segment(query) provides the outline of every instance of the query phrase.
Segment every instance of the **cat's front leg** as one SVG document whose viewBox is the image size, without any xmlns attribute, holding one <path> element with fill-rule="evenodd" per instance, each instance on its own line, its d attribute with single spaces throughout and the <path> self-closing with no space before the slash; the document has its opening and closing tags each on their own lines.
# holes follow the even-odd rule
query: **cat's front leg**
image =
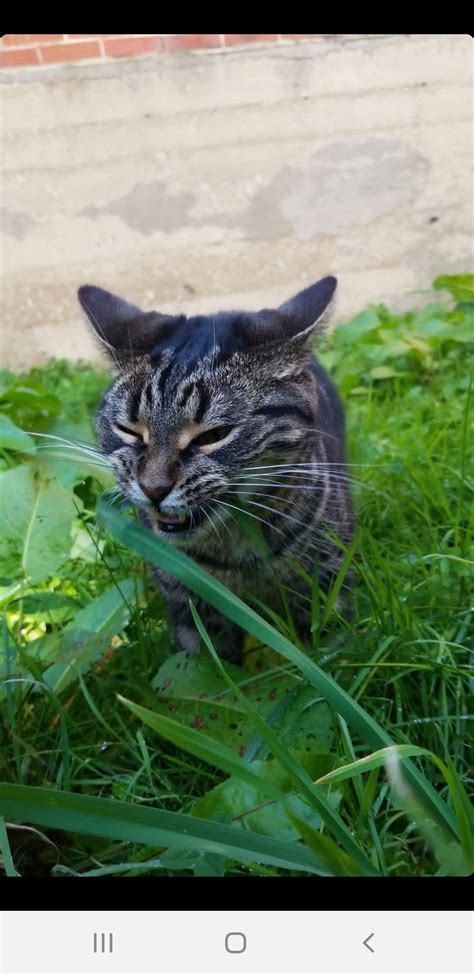
<svg viewBox="0 0 474 974">
<path fill-rule="evenodd" d="M 200 637 L 195 625 L 189 606 L 189 599 L 193 596 L 189 590 L 172 576 L 160 569 L 154 568 L 153 572 L 159 588 L 166 603 L 175 639 L 180 649 L 189 654 L 199 653 L 200 645 Z"/>
<path fill-rule="evenodd" d="M 196 599 L 189 590 L 172 576 L 160 569 L 153 568 L 155 578 L 166 603 L 175 639 L 180 649 L 189 654 L 194 654 L 200 651 L 201 640 L 195 625 L 188 601 L 192 598 L 199 614 L 203 620 L 219 656 L 227 661 L 240 664 L 242 660 L 243 632 L 231 624 L 217 612 L 200 599 Z"/>
<path fill-rule="evenodd" d="M 241 666 L 243 659 L 243 649 L 244 635 L 243 631 L 226 619 L 210 606 L 203 606 L 203 620 L 217 653 L 221 659 Z"/>
</svg>

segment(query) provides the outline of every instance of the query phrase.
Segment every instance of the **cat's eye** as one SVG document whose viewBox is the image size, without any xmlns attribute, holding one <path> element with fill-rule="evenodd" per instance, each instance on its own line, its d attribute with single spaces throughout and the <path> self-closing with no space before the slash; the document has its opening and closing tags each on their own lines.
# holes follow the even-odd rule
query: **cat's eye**
<svg viewBox="0 0 474 974">
<path fill-rule="evenodd" d="M 134 442 L 144 443 L 145 441 L 143 434 L 135 429 L 132 429 L 128 427 L 116 422 L 114 425 L 116 430 L 122 435 L 122 438 L 126 437 L 130 437 Z"/>
<path fill-rule="evenodd" d="M 220 426 L 207 430 L 191 440 L 191 446 L 198 447 L 216 444 L 227 437 L 234 427 L 230 425 L 226 426 Z"/>
</svg>

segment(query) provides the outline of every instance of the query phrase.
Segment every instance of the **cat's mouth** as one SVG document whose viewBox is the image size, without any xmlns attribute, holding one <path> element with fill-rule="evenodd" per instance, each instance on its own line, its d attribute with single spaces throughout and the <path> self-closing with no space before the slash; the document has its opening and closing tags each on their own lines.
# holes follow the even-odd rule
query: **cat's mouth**
<svg viewBox="0 0 474 974">
<path fill-rule="evenodd" d="M 170 513 L 165 513 L 153 504 L 157 523 L 160 530 L 167 534 L 171 534 L 175 535 L 188 533 L 195 529 L 201 522 L 202 517 L 199 513 L 183 510 Z"/>
</svg>

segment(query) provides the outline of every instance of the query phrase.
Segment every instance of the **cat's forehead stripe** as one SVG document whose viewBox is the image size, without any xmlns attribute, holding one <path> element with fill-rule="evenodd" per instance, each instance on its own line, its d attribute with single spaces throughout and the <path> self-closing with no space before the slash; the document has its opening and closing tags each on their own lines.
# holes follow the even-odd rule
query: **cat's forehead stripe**
<svg viewBox="0 0 474 974">
<path fill-rule="evenodd" d="M 205 413 L 209 406 L 210 398 L 209 392 L 204 385 L 201 383 L 196 386 L 197 400 L 197 406 L 194 419 L 196 423 L 201 423 Z"/>
<path fill-rule="evenodd" d="M 137 388 L 132 390 L 132 393 L 128 403 L 128 408 L 130 419 L 133 423 L 137 423 L 140 417 L 140 409 L 142 397 L 142 387 L 141 385 Z"/>
</svg>

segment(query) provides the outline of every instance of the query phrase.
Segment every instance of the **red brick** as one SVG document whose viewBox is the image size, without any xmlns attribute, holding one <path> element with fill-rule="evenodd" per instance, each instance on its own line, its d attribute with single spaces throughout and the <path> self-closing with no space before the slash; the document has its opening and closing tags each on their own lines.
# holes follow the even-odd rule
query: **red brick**
<svg viewBox="0 0 474 974">
<path fill-rule="evenodd" d="M 62 41 L 64 34 L 5 34 L 2 39 L 4 44 L 12 46 L 20 46 L 39 43 L 55 41 Z"/>
<path fill-rule="evenodd" d="M 174 51 L 204 48 L 220 47 L 220 34 L 177 34 L 163 37 L 163 41 L 165 49 L 170 52 Z"/>
<path fill-rule="evenodd" d="M 98 58 L 101 56 L 101 49 L 99 43 L 95 41 L 90 42 L 50 45 L 41 48 L 42 58 L 45 63 L 52 63 L 72 61 L 78 61 L 83 59 Z"/>
<path fill-rule="evenodd" d="M 37 64 L 39 60 L 37 50 L 35 47 L 29 47 L 31 48 L 4 50 L 0 50 L 0 68 L 5 68 L 9 67 L 22 66 Z"/>
<path fill-rule="evenodd" d="M 151 51 L 161 50 L 163 45 L 163 39 L 159 34 L 154 36 L 134 37 L 123 37 L 106 40 L 104 42 L 105 55 L 115 57 L 132 55 L 144 53 Z"/>
<path fill-rule="evenodd" d="M 263 35 L 255 34 L 245 34 L 241 35 L 225 34 L 224 37 L 225 45 L 227 46 L 242 45 L 251 43 L 266 42 L 274 42 L 278 39 L 276 34 Z"/>
</svg>

